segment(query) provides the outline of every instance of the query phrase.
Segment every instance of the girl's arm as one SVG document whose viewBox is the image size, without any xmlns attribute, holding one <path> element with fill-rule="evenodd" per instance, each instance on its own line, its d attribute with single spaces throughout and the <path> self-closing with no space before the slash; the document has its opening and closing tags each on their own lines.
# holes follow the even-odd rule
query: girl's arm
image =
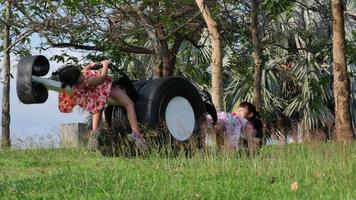
<svg viewBox="0 0 356 200">
<path fill-rule="evenodd" d="M 101 61 L 101 62 L 103 66 L 101 70 L 100 75 L 96 77 L 90 77 L 88 80 L 88 85 L 91 86 L 96 86 L 101 84 L 104 83 L 106 76 L 107 78 L 108 72 L 108 66 L 112 63 L 111 60 L 103 60 L 105 61 Z"/>
<path fill-rule="evenodd" d="M 91 64 L 87 64 L 84 68 L 84 70 L 88 70 L 92 69 L 95 65 L 97 63 L 89 63 Z"/>
</svg>

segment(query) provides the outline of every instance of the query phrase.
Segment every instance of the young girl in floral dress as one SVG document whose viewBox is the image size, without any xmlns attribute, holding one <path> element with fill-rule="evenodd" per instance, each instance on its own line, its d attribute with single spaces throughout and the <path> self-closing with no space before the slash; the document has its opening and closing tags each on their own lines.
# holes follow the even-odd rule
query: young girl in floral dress
<svg viewBox="0 0 356 200">
<path fill-rule="evenodd" d="M 253 151 L 256 142 L 262 141 L 262 123 L 260 119 L 259 120 L 259 115 L 254 105 L 250 103 L 246 102 L 242 102 L 239 106 L 236 112 L 229 113 L 227 112 L 217 112 L 217 121 L 214 125 L 215 133 L 216 131 L 217 138 L 222 138 L 223 144 L 221 144 L 225 150 L 229 151 L 236 150 L 241 148 L 239 145 L 241 140 L 247 143 L 249 151 Z M 213 121 L 208 114 L 207 119 L 208 123 L 213 123 Z"/>
<path fill-rule="evenodd" d="M 127 110 L 127 115 L 132 131 L 132 132 L 129 136 L 138 146 L 142 146 L 144 142 L 138 131 L 138 124 L 136 116 L 134 104 L 124 91 L 117 87 L 112 88 L 112 80 L 108 75 L 108 67 L 112 62 L 109 60 L 105 60 L 101 62 L 103 67 L 99 70 L 95 70 L 91 69 L 97 64 L 95 62 L 88 65 L 81 71 L 79 67 L 71 65 L 65 66 L 53 74 L 58 76 L 59 80 L 62 84 L 62 88 L 64 88 L 68 85 L 72 87 L 72 94 L 68 94 L 62 91 L 59 95 L 59 108 L 61 112 L 72 112 L 74 106 L 78 105 L 85 110 L 92 114 L 92 129 L 87 147 L 91 150 L 96 150 L 98 147 L 98 138 L 99 132 L 98 132 L 102 116 L 102 112 L 105 106 L 108 97 L 111 97 Z"/>
</svg>

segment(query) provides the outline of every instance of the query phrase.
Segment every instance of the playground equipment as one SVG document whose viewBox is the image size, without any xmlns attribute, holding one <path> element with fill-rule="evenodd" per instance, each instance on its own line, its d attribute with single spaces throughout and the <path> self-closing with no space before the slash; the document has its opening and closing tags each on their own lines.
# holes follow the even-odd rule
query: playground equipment
<svg viewBox="0 0 356 200">
<path fill-rule="evenodd" d="M 162 128 L 166 131 L 160 131 L 165 136 L 176 142 L 185 142 L 195 137 L 198 133 L 200 121 L 205 117 L 206 111 L 206 104 L 203 100 L 201 95 L 195 86 L 186 79 L 177 77 L 170 77 L 168 78 L 159 78 L 151 80 L 142 80 L 133 82 L 134 89 L 137 94 L 135 98 L 129 95 L 135 103 L 136 111 L 139 123 L 150 129 Z M 61 83 L 57 81 L 43 78 L 49 71 L 49 63 L 47 57 L 40 55 L 26 57 L 20 60 L 18 65 L 17 80 L 17 94 L 20 101 L 26 104 L 44 103 L 48 97 L 48 89 L 57 92 L 64 90 L 68 93 L 71 93 L 71 89 L 68 85 L 65 89 L 61 89 Z M 105 111 L 105 115 L 108 120 L 114 134 L 122 134 L 123 130 L 127 129 L 128 122 L 126 116 L 126 111 L 121 107 L 114 100 L 109 98 L 107 102 L 109 106 Z M 204 99 L 206 101 L 206 94 L 203 95 Z"/>
</svg>

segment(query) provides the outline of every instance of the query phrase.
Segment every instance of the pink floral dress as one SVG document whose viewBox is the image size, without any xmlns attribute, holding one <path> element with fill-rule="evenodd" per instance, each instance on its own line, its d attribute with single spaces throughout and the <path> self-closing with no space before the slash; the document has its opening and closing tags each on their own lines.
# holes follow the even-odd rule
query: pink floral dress
<svg viewBox="0 0 356 200">
<path fill-rule="evenodd" d="M 101 84 L 93 87 L 88 85 L 88 78 L 92 77 L 96 77 L 100 75 L 100 72 L 97 70 L 83 70 L 82 72 L 85 78 L 84 82 L 74 85 L 72 88 L 73 91 L 71 95 L 64 92 L 59 92 L 59 111 L 66 113 L 72 112 L 73 108 L 78 105 L 85 110 L 93 114 L 97 113 L 103 109 L 110 94 L 112 84 L 112 80 L 110 77 L 106 77 L 105 81 Z"/>
<path fill-rule="evenodd" d="M 225 130 L 224 135 L 224 143 L 230 148 L 238 148 L 238 145 L 240 137 L 242 133 L 246 127 L 248 121 L 244 118 L 237 116 L 237 114 L 233 112 L 234 113 L 222 112 L 217 112 L 218 120 L 219 120 L 223 122 Z M 213 122 L 209 114 L 207 117 L 208 122 Z"/>
</svg>

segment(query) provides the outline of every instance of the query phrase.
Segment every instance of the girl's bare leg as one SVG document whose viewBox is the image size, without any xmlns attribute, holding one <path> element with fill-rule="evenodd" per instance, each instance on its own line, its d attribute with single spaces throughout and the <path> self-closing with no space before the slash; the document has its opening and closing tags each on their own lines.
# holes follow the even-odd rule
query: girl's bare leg
<svg viewBox="0 0 356 200">
<path fill-rule="evenodd" d="M 98 129 L 99 128 L 102 116 L 102 111 L 100 111 L 92 115 L 92 130 L 94 131 Z"/>
<path fill-rule="evenodd" d="M 92 130 L 89 136 L 88 145 L 88 149 L 92 151 L 97 151 L 99 146 L 98 140 L 99 132 L 97 132 L 98 129 L 100 125 L 102 113 L 102 111 L 100 111 L 92 115 Z"/>
<path fill-rule="evenodd" d="M 138 124 L 135 109 L 134 104 L 132 101 L 123 90 L 119 88 L 116 88 L 111 90 L 110 97 L 112 97 L 114 99 L 122 106 L 126 109 L 128 118 L 132 131 L 138 133 Z"/>
</svg>

